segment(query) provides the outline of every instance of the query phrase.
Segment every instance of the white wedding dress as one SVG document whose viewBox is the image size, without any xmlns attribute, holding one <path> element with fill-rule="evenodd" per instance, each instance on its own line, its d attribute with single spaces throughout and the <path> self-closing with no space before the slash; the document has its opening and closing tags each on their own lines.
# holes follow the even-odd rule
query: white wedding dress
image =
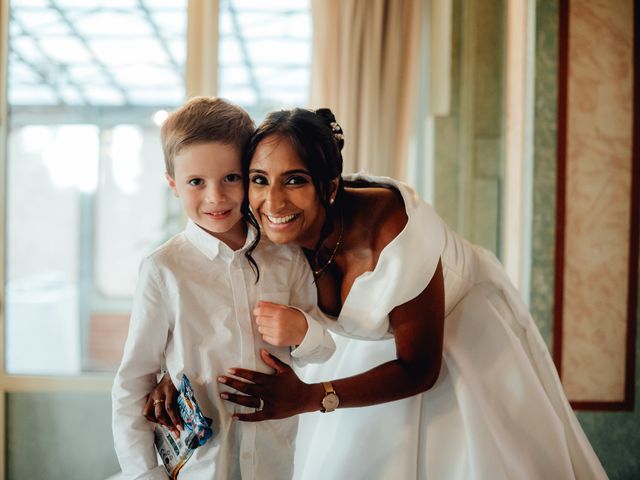
<svg viewBox="0 0 640 480">
<path fill-rule="evenodd" d="M 337 350 L 330 362 L 305 368 L 302 378 L 307 381 L 331 380 L 363 372 L 395 357 L 395 344 L 389 334 L 388 313 L 395 307 L 417 296 L 429 283 L 438 261 L 442 259 L 445 287 L 445 322 L 443 366 L 436 384 L 426 393 L 402 400 L 364 408 L 339 409 L 329 414 L 315 413 L 302 415 L 296 447 L 295 478 L 299 480 L 402 480 L 597 479 L 608 478 L 568 403 L 547 348 L 526 307 L 493 254 L 464 240 L 444 224 L 435 212 L 408 185 L 389 179 L 358 174 L 346 178 L 388 184 L 398 189 L 404 200 L 408 217 L 407 226 L 383 251 L 373 272 L 367 272 L 356 279 L 335 325 Z"/>
</svg>

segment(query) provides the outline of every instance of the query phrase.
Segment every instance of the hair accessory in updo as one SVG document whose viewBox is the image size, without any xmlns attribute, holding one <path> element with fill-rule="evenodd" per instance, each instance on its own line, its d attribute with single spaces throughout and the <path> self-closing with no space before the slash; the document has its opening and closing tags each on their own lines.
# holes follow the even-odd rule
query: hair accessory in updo
<svg viewBox="0 0 640 480">
<path fill-rule="evenodd" d="M 344 135 L 342 129 L 338 123 L 334 121 L 330 123 L 330 126 L 332 130 L 337 141 L 344 141 Z"/>
<path fill-rule="evenodd" d="M 330 109 L 326 108 L 321 108 L 314 111 L 320 117 L 331 130 L 338 146 L 341 151 L 344 145 L 344 133 L 341 127 L 337 122 L 333 113 Z"/>
</svg>

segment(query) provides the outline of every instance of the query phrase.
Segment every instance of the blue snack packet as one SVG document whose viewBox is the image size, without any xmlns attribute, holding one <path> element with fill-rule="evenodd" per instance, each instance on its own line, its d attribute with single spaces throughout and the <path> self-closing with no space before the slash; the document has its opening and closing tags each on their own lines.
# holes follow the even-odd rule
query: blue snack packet
<svg viewBox="0 0 640 480">
<path fill-rule="evenodd" d="M 188 439 L 187 444 L 189 448 L 194 449 L 205 444 L 208 439 L 212 436 L 212 431 L 211 427 L 212 420 L 204 416 L 196 400 L 190 383 L 186 374 L 183 374 L 180 392 L 177 402 L 182 420 L 186 429 L 192 434 Z"/>
<path fill-rule="evenodd" d="M 154 443 L 167 472 L 172 480 L 176 479 L 180 471 L 196 449 L 206 443 L 213 433 L 211 428 L 212 420 L 204 416 L 198 404 L 187 376 L 183 374 L 179 395 L 177 401 L 179 412 L 185 428 L 180 434 L 180 438 L 174 438 L 169 430 L 162 425 L 156 424 L 154 432 Z"/>
</svg>

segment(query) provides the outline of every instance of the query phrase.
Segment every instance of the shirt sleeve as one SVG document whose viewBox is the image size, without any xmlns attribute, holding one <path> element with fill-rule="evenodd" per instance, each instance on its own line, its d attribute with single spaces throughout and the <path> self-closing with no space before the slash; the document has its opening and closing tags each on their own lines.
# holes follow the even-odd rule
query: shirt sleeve
<svg viewBox="0 0 640 480">
<path fill-rule="evenodd" d="M 116 374 L 112 390 L 112 424 L 115 448 L 122 471 L 127 479 L 168 479 L 163 467 L 159 466 L 154 444 L 153 433 L 154 425 L 141 415 L 148 394 L 156 385 L 156 375 L 164 364 L 164 354 L 172 322 L 171 314 L 167 304 L 167 291 L 160 279 L 158 270 L 151 258 L 146 258 L 141 264 L 139 271 L 139 278 L 131 315 L 128 335 L 121 364 Z"/>
<path fill-rule="evenodd" d="M 300 249 L 298 249 L 294 258 L 290 283 L 291 289 L 290 306 L 300 311 L 305 317 L 308 327 L 306 334 L 302 342 L 295 348 L 291 350 L 291 356 L 296 366 L 301 367 L 310 363 L 321 363 L 327 361 L 333 354 L 336 348 L 334 340 L 324 323 L 329 321 L 317 305 L 317 294 L 311 271 Z"/>
</svg>

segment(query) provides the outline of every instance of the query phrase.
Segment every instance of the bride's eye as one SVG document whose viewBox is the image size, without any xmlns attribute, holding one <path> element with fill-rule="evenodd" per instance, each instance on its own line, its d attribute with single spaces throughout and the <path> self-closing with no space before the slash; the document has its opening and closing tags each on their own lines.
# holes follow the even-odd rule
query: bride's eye
<svg viewBox="0 0 640 480">
<path fill-rule="evenodd" d="M 251 184 L 252 183 L 258 185 L 267 185 L 268 183 L 266 178 L 262 175 L 254 175 L 250 177 Z"/>
<path fill-rule="evenodd" d="M 308 179 L 303 176 L 298 175 L 294 175 L 294 176 L 289 177 L 286 182 L 287 185 L 303 185 L 309 183 Z"/>
</svg>

